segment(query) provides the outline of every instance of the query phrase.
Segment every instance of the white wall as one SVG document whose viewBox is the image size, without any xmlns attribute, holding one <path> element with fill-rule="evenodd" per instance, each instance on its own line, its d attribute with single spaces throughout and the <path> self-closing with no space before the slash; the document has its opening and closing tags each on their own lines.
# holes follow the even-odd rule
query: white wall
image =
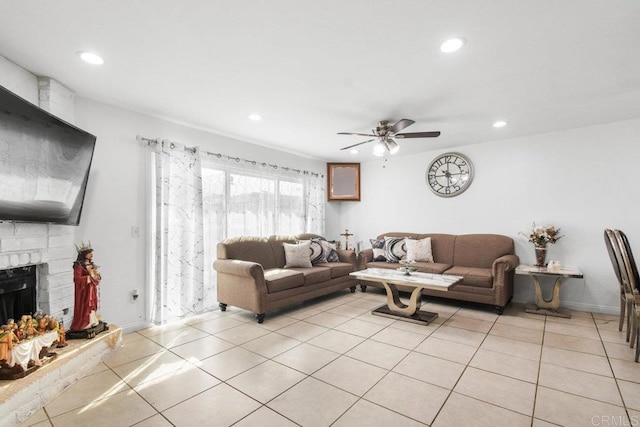
<svg viewBox="0 0 640 427">
<path fill-rule="evenodd" d="M 640 158 L 640 119 L 462 147 L 451 150 L 439 150 L 406 157 L 391 157 L 384 169 L 381 161 L 362 163 L 362 201 L 358 203 L 339 202 L 340 223 L 327 228 L 327 235 L 337 234 L 346 228 L 355 234 L 354 241 L 365 241 L 385 232 L 438 232 L 455 234 L 472 233 L 495 233 L 510 236 L 516 241 L 516 252 L 524 263 L 535 262 L 533 246 L 517 232 L 527 232 L 534 221 L 539 225 L 552 224 L 561 227 L 565 237 L 549 249 L 548 258 L 579 267 L 585 275 L 584 280 L 572 279 L 566 281 L 561 290 L 561 305 L 580 310 L 617 313 L 619 308 L 619 289 L 603 240 L 603 228 L 618 228 L 626 232 L 633 247 L 640 253 L 640 224 L 638 212 L 640 205 L 640 167 L 636 164 Z M 442 198 L 432 194 L 425 181 L 426 169 L 435 156 L 446 151 L 458 151 L 468 156 L 475 166 L 475 179 L 466 192 L 454 198 Z M 517 277 L 514 301 L 532 302 L 534 297 L 530 277 Z"/>
<path fill-rule="evenodd" d="M 97 141 L 81 222 L 76 236 L 78 240 L 91 241 L 95 252 L 95 262 L 100 265 L 103 278 L 101 285 L 101 312 L 104 319 L 117 324 L 126 329 L 136 329 L 147 318 L 145 303 L 148 295 L 145 291 L 146 274 L 145 270 L 148 217 L 147 205 L 149 192 L 148 169 L 150 150 L 136 141 L 136 134 L 149 138 L 164 138 L 191 146 L 200 146 L 203 150 L 291 167 L 324 173 L 325 163 L 198 130 L 141 114 L 109 106 L 85 99 L 76 98 L 76 125 L 96 135 Z M 137 301 L 132 302 L 131 293 L 134 288 L 140 289 L 141 293 Z M 132 238 L 131 230 L 134 226 L 141 228 L 140 238 Z"/>
</svg>

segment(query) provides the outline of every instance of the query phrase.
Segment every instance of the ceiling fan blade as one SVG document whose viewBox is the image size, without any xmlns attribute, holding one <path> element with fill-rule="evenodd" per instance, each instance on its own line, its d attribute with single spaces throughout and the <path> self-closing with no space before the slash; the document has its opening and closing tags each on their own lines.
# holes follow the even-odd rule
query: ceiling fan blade
<svg viewBox="0 0 640 427">
<path fill-rule="evenodd" d="M 390 133 L 393 134 L 400 131 L 405 128 L 415 123 L 415 121 L 408 119 L 401 119 L 393 125 L 390 129 Z"/>
<path fill-rule="evenodd" d="M 376 139 L 372 139 L 365 141 L 352 145 L 342 148 L 341 149 L 341 150 L 345 150 L 361 145 L 375 140 Z"/>
<path fill-rule="evenodd" d="M 379 135 L 371 134 L 357 133 L 343 132 L 339 132 L 336 134 L 341 135 L 355 135 L 372 137 L 376 137 Z"/>
<path fill-rule="evenodd" d="M 439 131 L 432 131 L 428 132 L 420 132 L 408 133 L 398 134 L 394 135 L 394 138 L 424 138 L 437 137 L 442 133 Z"/>
</svg>

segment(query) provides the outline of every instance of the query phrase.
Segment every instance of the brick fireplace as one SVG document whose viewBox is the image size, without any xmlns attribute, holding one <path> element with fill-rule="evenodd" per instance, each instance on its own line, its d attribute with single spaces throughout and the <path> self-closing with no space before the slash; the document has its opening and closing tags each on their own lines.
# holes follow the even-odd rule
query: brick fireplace
<svg viewBox="0 0 640 427">
<path fill-rule="evenodd" d="M 63 321 L 67 327 L 71 323 L 73 312 L 74 291 L 72 265 L 75 259 L 74 238 L 74 228 L 70 226 L 43 224 L 15 223 L 0 223 L 0 270 L 35 265 L 37 269 L 36 274 L 36 308 Z"/>
</svg>

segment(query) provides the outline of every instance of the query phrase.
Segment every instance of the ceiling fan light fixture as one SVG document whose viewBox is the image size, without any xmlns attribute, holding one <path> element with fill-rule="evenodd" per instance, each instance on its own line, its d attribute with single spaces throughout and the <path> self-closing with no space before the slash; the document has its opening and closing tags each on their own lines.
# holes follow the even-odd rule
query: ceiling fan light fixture
<svg viewBox="0 0 640 427">
<path fill-rule="evenodd" d="M 455 37 L 447 40 L 442 43 L 440 47 L 441 52 L 446 53 L 451 53 L 457 51 L 464 46 L 466 40 L 460 37 Z"/>
<path fill-rule="evenodd" d="M 377 141 L 373 146 L 373 153 L 374 155 L 379 157 L 383 156 L 385 151 L 385 147 L 383 143 L 379 141 Z"/>
<path fill-rule="evenodd" d="M 400 147 L 394 140 L 387 140 L 386 142 L 385 140 L 385 145 L 386 149 L 391 153 L 389 154 L 394 154 L 398 152 Z"/>
<path fill-rule="evenodd" d="M 341 148 L 341 150 L 349 150 L 361 145 L 374 142 L 373 149 L 374 156 L 383 156 L 387 151 L 391 154 L 395 154 L 399 149 L 399 145 L 394 138 L 434 138 L 440 136 L 441 131 L 417 132 L 405 132 L 399 133 L 416 122 L 413 120 L 404 118 L 399 120 L 394 124 L 390 126 L 389 121 L 385 120 L 380 121 L 375 129 L 370 133 L 348 132 L 338 132 L 338 135 L 354 135 L 367 137 L 367 140 Z"/>
</svg>

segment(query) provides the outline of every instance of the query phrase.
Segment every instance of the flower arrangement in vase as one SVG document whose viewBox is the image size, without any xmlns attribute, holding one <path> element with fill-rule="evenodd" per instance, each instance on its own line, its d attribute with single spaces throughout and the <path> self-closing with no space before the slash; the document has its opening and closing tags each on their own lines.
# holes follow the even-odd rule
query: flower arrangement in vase
<svg viewBox="0 0 640 427">
<path fill-rule="evenodd" d="M 552 225 L 542 226 L 536 226 L 534 222 L 532 228 L 529 234 L 519 233 L 528 238 L 528 241 L 534 244 L 534 246 L 536 257 L 536 263 L 535 265 L 540 267 L 545 266 L 546 253 L 548 244 L 555 244 L 558 240 L 564 236 L 560 235 L 560 229 Z"/>
</svg>

